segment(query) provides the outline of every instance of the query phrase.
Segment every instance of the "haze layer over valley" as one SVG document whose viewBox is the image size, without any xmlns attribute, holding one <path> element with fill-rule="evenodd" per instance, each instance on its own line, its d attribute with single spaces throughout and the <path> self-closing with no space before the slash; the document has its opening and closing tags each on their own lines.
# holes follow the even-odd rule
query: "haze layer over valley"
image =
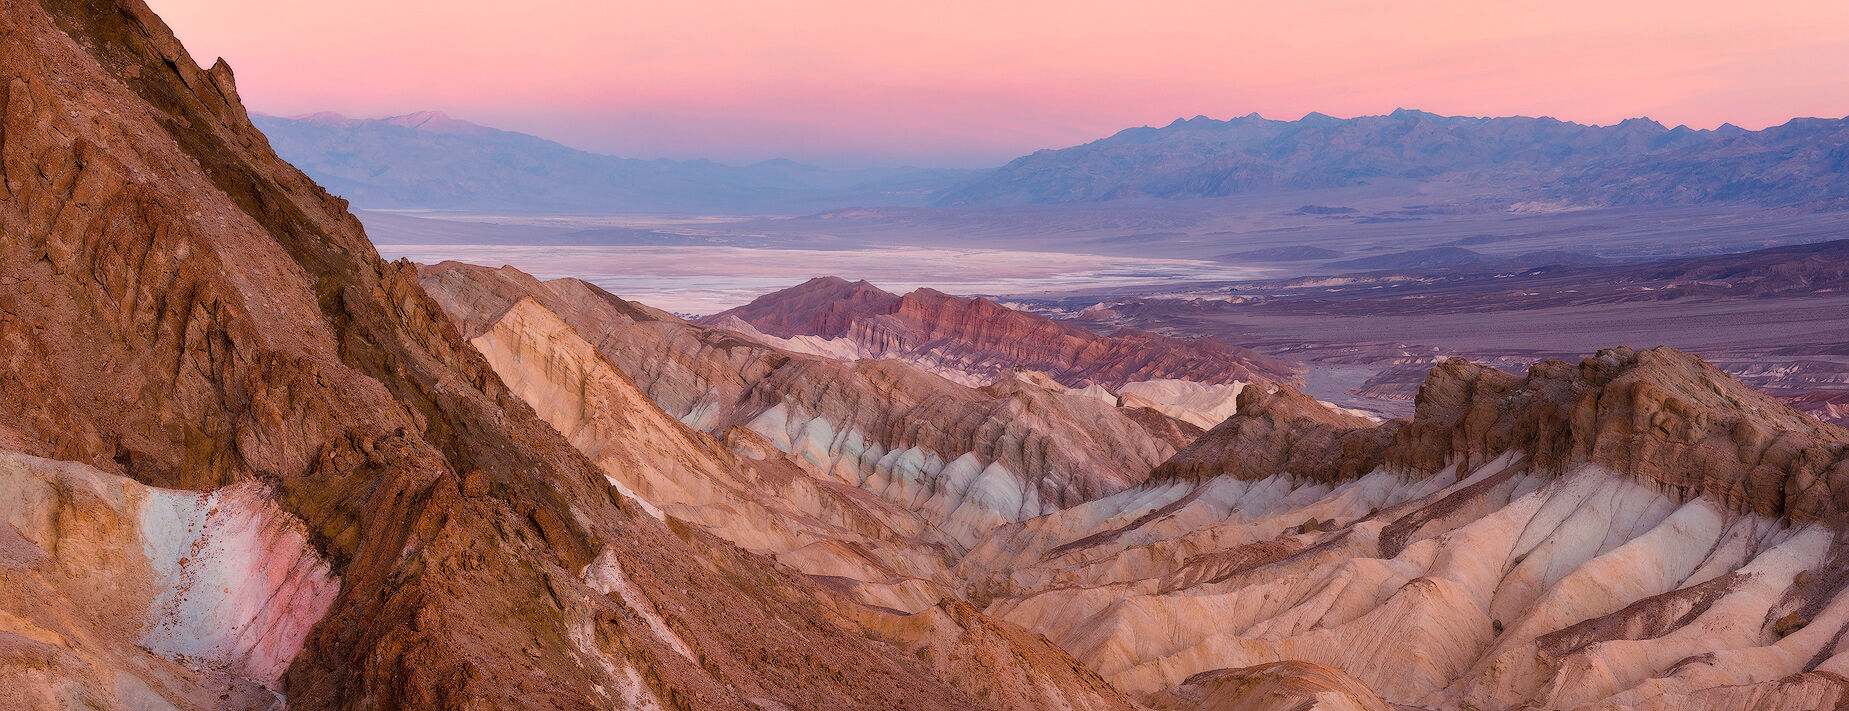
<svg viewBox="0 0 1849 711">
<path fill-rule="evenodd" d="M 1423 370 L 1446 357 L 1470 357 L 1516 370 L 1545 357 L 1568 357 L 1615 343 L 1667 345 L 1706 354 L 1730 371 L 1826 417 L 1840 418 L 1849 392 L 1849 364 L 1842 352 L 1840 275 L 1826 274 L 1769 292 L 1746 282 L 1779 272 L 1748 251 L 1814 243 L 1849 235 L 1841 172 L 1834 168 L 1843 143 L 1838 121 L 1802 120 L 1762 131 L 1670 129 L 1644 121 L 1603 128 L 1536 119 L 1464 119 L 1406 111 L 1356 119 L 1190 121 L 1130 131 L 1091 144 L 1029 156 L 944 190 L 933 205 L 857 207 L 783 215 L 490 216 L 440 212 L 362 212 L 385 253 L 428 264 L 451 259 L 490 266 L 512 265 L 543 278 L 576 277 L 681 314 L 710 314 L 820 274 L 866 279 L 900 292 L 922 287 L 978 295 L 1105 329 L 1127 326 L 1188 338 L 1211 336 L 1305 362 L 1312 394 L 1382 415 L 1404 415 Z M 1058 194 L 1046 185 L 1173 175 L 1186 190 L 1096 188 Z M 1705 272 L 1676 266 L 1676 258 L 1712 256 Z M 1116 160 L 1143 166 L 1133 173 L 1099 173 Z M 1684 182 L 1663 182 L 1672 169 Z"/>
</svg>

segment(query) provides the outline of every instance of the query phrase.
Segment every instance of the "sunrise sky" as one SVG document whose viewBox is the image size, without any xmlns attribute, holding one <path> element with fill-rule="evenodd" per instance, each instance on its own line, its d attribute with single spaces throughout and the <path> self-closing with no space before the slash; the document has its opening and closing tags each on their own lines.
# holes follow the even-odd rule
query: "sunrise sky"
<svg viewBox="0 0 1849 711">
<path fill-rule="evenodd" d="M 1598 124 L 1644 114 L 1670 125 L 1763 127 L 1796 116 L 1849 116 L 1849 1 L 1761 0 L 1754 2 L 1587 0 L 1282 0 L 1267 3 L 1055 0 L 991 1 L 680 0 L 675 2 L 434 0 L 149 0 L 203 64 L 223 55 L 235 69 L 243 99 L 255 110 L 284 115 L 330 110 L 360 117 L 428 109 L 615 155 L 753 161 L 778 156 L 841 166 L 888 164 L 986 166 L 1038 148 L 1075 144 L 1127 128 L 1202 114 L 1222 118 L 1256 111 L 1270 118 L 1295 118 L 1313 110 L 1346 117 L 1407 107 L 1464 115 L 1543 115 Z"/>
</svg>

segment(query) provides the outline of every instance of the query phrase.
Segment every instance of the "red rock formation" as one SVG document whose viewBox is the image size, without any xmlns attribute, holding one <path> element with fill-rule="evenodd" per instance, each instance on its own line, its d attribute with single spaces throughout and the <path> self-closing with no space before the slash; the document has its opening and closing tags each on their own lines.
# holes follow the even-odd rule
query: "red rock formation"
<svg viewBox="0 0 1849 711">
<path fill-rule="evenodd" d="M 1745 511 L 1806 521 L 1844 510 L 1849 487 L 1849 431 L 1800 414 L 1777 399 L 1750 389 L 1696 357 L 1665 348 L 1643 351 L 1620 348 L 1603 351 L 1575 366 L 1556 361 L 1536 364 L 1525 379 L 1459 361 L 1437 367 L 1417 401 L 1413 424 L 1397 432 L 1386 457 L 1403 466 L 1430 471 L 1457 460 L 1466 467 L 1508 450 L 1524 451 L 1540 467 L 1558 469 L 1576 462 L 1591 462 L 1662 484 L 1688 495 L 1703 494 Z"/>
<path fill-rule="evenodd" d="M 1129 382 L 1168 378 L 1213 384 L 1244 382 L 1296 382 L 1294 367 L 1250 350 L 1207 339 L 1184 341 L 1127 329 L 1108 336 L 1025 312 L 1010 309 L 985 298 L 956 297 L 926 288 L 899 297 L 864 282 L 851 283 L 829 276 L 757 298 L 750 304 L 702 319 L 700 323 L 723 327 L 734 318 L 778 339 L 811 336 L 823 339 L 843 339 L 864 356 L 904 359 L 934 370 L 963 372 L 982 382 L 1011 367 L 1042 371 L 1065 385 L 1079 388 L 1093 381 L 1114 388 Z"/>
<path fill-rule="evenodd" d="M 768 334 L 784 338 L 806 335 L 835 338 L 847 335 L 856 323 L 871 317 L 894 313 L 901 297 L 879 289 L 865 280 L 850 282 L 838 277 L 826 276 L 814 278 L 794 287 L 760 297 L 747 305 L 730 310 L 703 321 L 712 323 L 724 316 L 735 316 Z"/>
</svg>

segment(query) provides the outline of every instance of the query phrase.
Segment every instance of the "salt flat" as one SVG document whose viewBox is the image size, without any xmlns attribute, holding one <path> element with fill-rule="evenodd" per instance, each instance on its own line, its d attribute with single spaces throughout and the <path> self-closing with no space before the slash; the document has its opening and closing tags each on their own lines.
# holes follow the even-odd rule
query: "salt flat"
<svg viewBox="0 0 1849 711">
<path fill-rule="evenodd" d="M 899 246 L 836 250 L 716 245 L 655 246 L 460 244 L 380 244 L 378 249 L 386 259 L 407 258 L 425 265 L 450 260 L 489 266 L 511 265 L 541 278 L 578 277 L 622 296 L 680 313 L 709 314 L 746 303 L 758 296 L 816 276 L 837 275 L 870 281 L 890 291 L 903 292 L 924 286 L 959 295 L 1033 292 L 1085 286 L 1121 286 L 1193 280 L 1240 280 L 1264 277 L 1270 270 L 1191 259 L 1149 258 L 965 248 L 951 249 Z"/>
</svg>

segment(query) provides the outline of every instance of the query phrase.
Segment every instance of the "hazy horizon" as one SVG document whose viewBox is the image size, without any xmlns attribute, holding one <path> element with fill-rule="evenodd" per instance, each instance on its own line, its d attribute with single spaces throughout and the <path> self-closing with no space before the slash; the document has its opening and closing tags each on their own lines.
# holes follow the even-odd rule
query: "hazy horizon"
<svg viewBox="0 0 1849 711">
<path fill-rule="evenodd" d="M 1494 6 L 1445 0 L 1411 4 L 1336 0 L 1279 7 L 1190 2 L 1156 8 L 1122 3 L 884 6 L 812 0 L 778 6 L 723 2 L 647 5 L 559 0 L 523 5 L 418 2 L 379 7 L 356 0 L 300 5 L 200 0 L 154 0 L 151 4 L 202 62 L 221 55 L 236 69 L 241 95 L 255 110 L 279 116 L 329 111 L 351 116 L 389 116 L 431 110 L 599 153 L 641 158 L 705 158 L 736 165 L 780 157 L 827 166 L 990 167 L 1035 150 L 1083 143 L 1129 127 L 1165 124 L 1178 117 L 1369 115 L 1403 106 L 1453 116 L 1531 115 L 1601 125 L 1644 115 L 1670 126 L 1764 128 L 1798 116 L 1849 116 L 1849 5 L 1776 0 L 1745 14 L 1723 3 L 1570 1 L 1542 6 Z"/>
<path fill-rule="evenodd" d="M 287 120 L 304 120 L 320 115 L 333 115 L 345 120 L 364 121 L 380 121 L 405 117 L 427 112 L 493 129 L 522 133 L 591 153 L 621 158 L 687 160 L 705 160 L 728 165 L 743 166 L 786 160 L 834 169 L 889 168 L 909 167 L 958 169 L 978 171 L 1000 167 L 1017 158 L 1041 150 L 1056 150 L 1101 140 L 1121 131 L 1139 128 L 1160 128 L 1175 122 L 1199 118 L 1205 115 L 1179 116 L 1165 122 L 1120 127 L 1108 133 L 1083 139 L 1071 144 L 1030 149 L 992 163 L 947 165 L 898 161 L 874 162 L 842 162 L 826 160 L 812 161 L 780 155 L 751 160 L 725 160 L 703 155 L 678 157 L 616 154 L 576 145 L 556 137 L 519 131 L 474 120 L 467 116 L 455 115 L 440 109 L 426 109 L 396 114 L 350 115 L 335 111 L 316 111 L 283 115 L 259 111 L 251 113 Z M 1398 110 L 1425 111 L 1411 106 L 1362 114 L 1338 115 L 1314 111 L 1291 117 L 1268 116 L 1258 112 L 1249 112 L 1267 120 L 1288 122 L 1300 120 L 1314 114 L 1320 114 L 1343 120 L 1386 115 Z M 1794 116 L 1763 126 L 1743 126 L 1735 122 L 1723 122 L 1714 126 L 1687 126 L 1699 130 L 1709 130 L 1728 124 L 1751 130 L 1758 130 L 1796 120 L 1810 118 L 1845 118 L 1846 116 Z M 1570 122 L 1574 121 L 1555 116 L 1461 116 L 1469 118 L 1550 118 Z M 1593 126 L 1613 125 L 1632 119 L 1657 120 L 1649 116 L 1636 116 Z M 1224 121 L 1245 116 L 1204 116 L 1210 120 Z M 1672 129 L 1686 125 L 1657 121 Z"/>
</svg>

